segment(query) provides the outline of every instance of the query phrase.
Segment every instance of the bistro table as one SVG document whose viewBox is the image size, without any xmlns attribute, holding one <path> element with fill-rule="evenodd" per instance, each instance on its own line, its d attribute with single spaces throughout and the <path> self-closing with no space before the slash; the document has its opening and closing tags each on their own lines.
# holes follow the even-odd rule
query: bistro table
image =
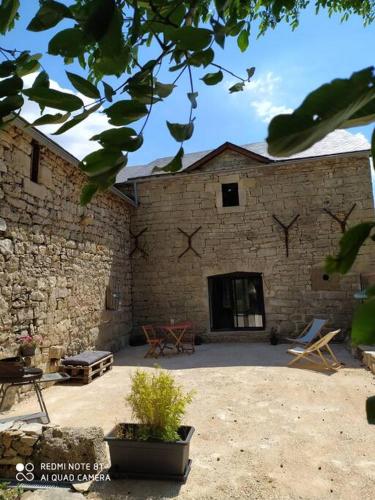
<svg viewBox="0 0 375 500">
<path fill-rule="evenodd" d="M 60 382 L 68 380 L 70 376 L 63 373 L 47 373 L 43 374 L 27 373 L 27 372 L 21 377 L 0 377 L 0 411 L 1 411 L 8 390 L 12 387 L 17 387 L 25 385 L 32 385 L 37 396 L 41 412 L 22 416 L 16 416 L 0 419 L 0 423 L 4 423 L 10 421 L 34 421 L 39 420 L 45 424 L 49 424 L 50 420 L 46 405 L 39 384 L 51 382 Z"/>
<path fill-rule="evenodd" d="M 189 321 L 172 324 L 161 325 L 158 327 L 164 334 L 166 338 L 165 343 L 167 345 L 170 340 L 176 349 L 177 353 L 181 353 L 184 352 L 183 342 L 183 338 L 186 332 L 192 328 L 192 323 Z"/>
</svg>

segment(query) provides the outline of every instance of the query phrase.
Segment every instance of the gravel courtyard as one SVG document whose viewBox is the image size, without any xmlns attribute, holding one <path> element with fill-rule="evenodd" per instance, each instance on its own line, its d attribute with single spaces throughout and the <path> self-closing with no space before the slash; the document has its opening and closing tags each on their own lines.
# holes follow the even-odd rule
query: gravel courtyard
<svg viewBox="0 0 375 500">
<path fill-rule="evenodd" d="M 337 373 L 329 374 L 310 369 L 286 368 L 290 356 L 285 353 L 287 345 L 271 346 L 264 344 L 207 344 L 198 347 L 196 354 L 159 358 L 158 365 L 172 371 L 180 383 L 190 390 L 197 391 L 184 422 L 196 428 L 191 445 L 192 470 L 186 484 L 182 486 L 168 482 L 120 481 L 95 485 L 89 494 L 89 499 L 143 499 L 150 498 L 209 499 L 357 499 L 375 499 L 375 429 L 367 424 L 365 416 L 365 399 L 375 393 L 374 376 L 359 366 L 342 345 L 333 347 L 336 354 L 346 366 Z M 56 386 L 43 391 L 53 424 L 68 426 L 100 425 L 107 432 L 118 422 L 130 420 L 131 414 L 124 400 L 130 386 L 130 375 L 137 366 L 152 367 L 155 361 L 143 358 L 146 346 L 134 348 L 130 347 L 116 355 L 114 369 L 88 386 Z M 36 402 L 33 396 L 16 406 L 12 412 L 18 414 L 35 411 Z"/>
</svg>

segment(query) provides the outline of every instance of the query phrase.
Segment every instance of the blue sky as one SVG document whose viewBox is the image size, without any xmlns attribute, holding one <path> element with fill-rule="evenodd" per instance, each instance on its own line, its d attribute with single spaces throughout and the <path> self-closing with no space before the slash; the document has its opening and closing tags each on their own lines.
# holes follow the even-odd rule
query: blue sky
<svg viewBox="0 0 375 500">
<path fill-rule="evenodd" d="M 246 67 L 255 66 L 256 72 L 253 79 L 244 92 L 230 95 L 227 90 L 234 80 L 230 75 L 226 75 L 223 82 L 215 87 L 208 87 L 198 79 L 206 72 L 197 71 L 195 75 L 195 90 L 199 92 L 194 137 L 185 144 L 185 151 L 189 152 L 214 148 L 227 140 L 240 145 L 264 140 L 267 134 L 267 124 L 272 115 L 290 110 L 299 105 L 308 92 L 336 77 L 348 77 L 353 72 L 373 64 L 372 50 L 375 26 L 364 28 L 361 18 L 355 17 L 342 24 L 338 16 L 329 19 L 325 11 L 316 16 L 310 9 L 301 16 L 300 27 L 293 32 L 288 25 L 281 25 L 257 40 L 254 34 L 247 52 L 241 54 L 235 42 L 230 40 L 225 49 L 217 48 L 217 62 L 237 74 L 246 75 Z M 186 96 L 188 83 L 186 79 L 180 81 L 174 95 L 155 106 L 145 132 L 145 141 L 142 150 L 131 155 L 128 163 L 132 165 L 146 163 L 155 158 L 175 154 L 179 146 L 170 136 L 165 124 L 166 120 L 182 123 L 187 121 L 190 104 Z M 60 24 L 58 29 L 39 34 L 28 32 L 24 29 L 38 6 L 37 0 L 22 1 L 22 17 L 17 26 L 1 43 L 8 48 L 27 49 L 37 52 L 45 52 L 51 33 L 61 29 L 64 25 Z M 88 122 L 78 126 L 65 136 L 59 139 L 62 145 L 80 157 L 97 148 L 96 144 L 88 142 L 90 137 L 107 126 L 103 115 L 97 114 Z M 65 89 L 70 87 L 64 71 L 61 58 L 46 56 L 42 61 L 52 79 Z M 24 112 L 25 119 L 36 119 L 37 107 L 28 102 Z M 162 70 L 158 78 L 164 82 L 172 81 L 175 75 Z M 352 131 L 370 136 L 371 128 L 359 128 Z M 85 76 L 81 68 L 71 65 L 67 69 Z M 43 127 L 43 131 L 47 133 L 54 129 Z M 140 128 L 141 122 L 134 128 Z"/>
</svg>

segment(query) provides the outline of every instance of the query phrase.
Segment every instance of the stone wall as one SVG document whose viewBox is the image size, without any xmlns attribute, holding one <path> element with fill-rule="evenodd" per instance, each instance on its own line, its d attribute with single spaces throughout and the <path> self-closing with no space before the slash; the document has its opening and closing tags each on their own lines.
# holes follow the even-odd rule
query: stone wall
<svg viewBox="0 0 375 500">
<path fill-rule="evenodd" d="M 131 325 L 131 272 L 129 260 L 129 234 L 130 204 L 111 192 L 100 194 L 86 207 L 79 206 L 79 194 L 85 179 L 76 167 L 45 146 L 41 146 L 41 152 L 38 184 L 30 180 L 31 138 L 15 126 L 0 132 L 0 357 L 16 354 L 18 348 L 17 339 L 24 333 L 38 334 L 43 337 L 43 344 L 36 357 L 36 364 L 48 369 L 50 346 L 63 345 L 69 354 L 92 348 L 116 350 L 125 344 Z M 106 294 L 119 296 L 118 309 L 110 310 L 106 307 Z"/>
<path fill-rule="evenodd" d="M 62 427 L 37 423 L 14 422 L 0 423 L 0 477 L 5 478 L 16 479 L 17 472 L 23 472 L 27 477 L 30 472 L 36 479 L 45 477 L 56 482 L 64 480 L 68 482 L 77 479 L 82 481 L 82 475 L 96 475 L 109 465 L 105 446 L 103 430 L 99 427 L 76 428 Z M 53 479 L 54 474 L 61 476 L 67 476 L 67 479 Z M 17 464 L 31 464 L 24 469 L 18 465 L 18 469 L 16 469 Z M 24 480 L 21 475 L 20 481 Z"/>
<path fill-rule="evenodd" d="M 341 219 L 357 203 L 348 221 L 348 227 L 374 217 L 369 164 L 365 153 L 265 165 L 234 152 L 225 152 L 197 170 L 136 181 L 140 204 L 132 219 L 132 229 L 135 234 L 147 227 L 138 244 L 149 254 L 146 258 L 137 250 L 132 257 L 133 281 L 133 317 L 135 325 L 168 322 L 172 318 L 176 321 L 188 319 L 193 321 L 200 332 L 210 332 L 210 320 L 207 277 L 232 272 L 262 272 L 265 299 L 266 329 L 262 333 L 246 332 L 236 335 L 221 333 L 208 335 L 209 339 L 264 339 L 273 326 L 283 335 L 294 335 L 313 317 L 329 317 L 332 326 L 345 329 L 349 326 L 354 305 L 353 294 L 359 287 L 359 273 L 371 270 L 375 262 L 374 248 L 369 245 L 365 247 L 355 269 L 348 276 L 323 279 L 323 263 L 327 255 L 337 253 L 339 240 L 342 236 L 339 224 L 322 209 L 327 208 Z M 240 207 L 220 207 L 221 183 L 239 182 Z M 290 230 L 289 257 L 286 257 L 283 231 L 271 216 L 275 215 L 287 225 L 298 214 L 299 218 Z M 190 234 L 201 225 L 200 229 L 191 242 L 200 257 L 190 251 L 178 258 L 187 246 L 187 239 L 177 228 Z"/>
</svg>

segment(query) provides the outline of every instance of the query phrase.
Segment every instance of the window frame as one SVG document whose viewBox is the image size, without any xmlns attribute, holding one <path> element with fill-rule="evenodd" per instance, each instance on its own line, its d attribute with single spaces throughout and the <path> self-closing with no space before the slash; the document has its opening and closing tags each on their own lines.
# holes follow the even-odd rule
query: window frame
<svg viewBox="0 0 375 500">
<path fill-rule="evenodd" d="M 227 208 L 236 207 L 240 206 L 240 202 L 239 183 L 237 182 L 222 182 L 221 184 L 222 206 L 223 208 Z M 230 189 L 235 189 L 233 196 L 234 196 L 235 203 L 226 203 L 228 196 L 228 192 L 225 192 L 225 188 L 229 190 Z"/>
</svg>

